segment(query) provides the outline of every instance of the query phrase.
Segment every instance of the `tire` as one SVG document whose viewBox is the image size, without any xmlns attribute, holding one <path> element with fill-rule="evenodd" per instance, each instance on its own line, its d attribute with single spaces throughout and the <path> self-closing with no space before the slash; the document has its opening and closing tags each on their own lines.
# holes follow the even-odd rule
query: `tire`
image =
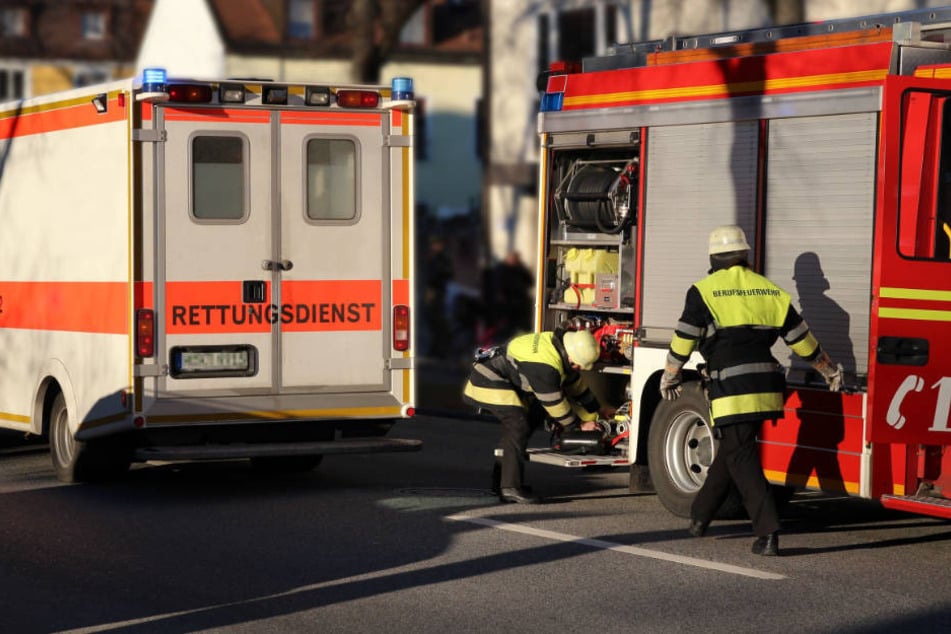
<svg viewBox="0 0 951 634">
<path fill-rule="evenodd" d="M 79 464 L 79 456 L 83 448 L 82 443 L 74 438 L 68 424 L 68 412 L 63 394 L 59 393 L 54 399 L 51 407 L 49 421 L 49 441 L 52 464 L 57 478 L 62 482 L 71 483 L 80 481 L 77 468 Z"/>
<path fill-rule="evenodd" d="M 51 405 L 49 420 L 49 439 L 51 459 L 56 476 L 62 482 L 69 483 L 102 480 L 118 476 L 127 471 L 131 463 L 131 448 L 120 438 L 106 438 L 89 441 L 80 441 L 75 439 L 68 425 L 68 412 L 63 394 L 58 392 Z"/>
<path fill-rule="evenodd" d="M 684 383 L 681 396 L 673 401 L 662 400 L 656 408 L 651 422 L 648 440 L 648 458 L 652 480 L 659 499 L 665 508 L 678 517 L 689 518 L 691 505 L 706 477 L 706 473 L 713 461 L 718 444 L 708 423 L 709 407 L 699 382 Z M 734 489 L 718 511 L 717 518 L 734 518 L 743 516 L 742 500 Z"/>
</svg>

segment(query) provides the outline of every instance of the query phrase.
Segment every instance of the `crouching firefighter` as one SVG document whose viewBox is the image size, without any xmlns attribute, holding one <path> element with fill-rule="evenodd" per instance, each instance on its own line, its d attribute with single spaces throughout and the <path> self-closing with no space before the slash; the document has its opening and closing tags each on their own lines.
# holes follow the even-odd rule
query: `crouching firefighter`
<svg viewBox="0 0 951 634">
<path fill-rule="evenodd" d="M 496 461 L 493 473 L 493 491 L 498 493 L 502 502 L 536 504 L 542 502 L 523 482 L 528 439 L 535 430 L 547 420 L 553 424 L 553 442 L 569 429 L 595 429 L 599 410 L 603 416 L 612 416 L 611 408 L 603 408 L 582 378 L 581 370 L 590 370 L 600 355 L 599 347 L 590 331 L 557 330 L 516 336 L 506 344 L 477 356 L 463 392 L 463 398 L 469 404 L 491 413 L 501 424 L 501 437 L 495 452 Z"/>
</svg>

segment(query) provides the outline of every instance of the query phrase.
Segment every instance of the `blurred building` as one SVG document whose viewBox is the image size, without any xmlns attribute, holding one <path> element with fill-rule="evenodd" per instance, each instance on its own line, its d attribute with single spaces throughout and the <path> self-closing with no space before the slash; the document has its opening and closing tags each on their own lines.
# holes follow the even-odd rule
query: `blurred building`
<svg viewBox="0 0 951 634">
<path fill-rule="evenodd" d="M 0 101 L 19 99 L 133 75 L 136 57 L 153 4 L 153 0 L 86 0 L 79 2 L 24 0 L 0 0 Z"/>
<path fill-rule="evenodd" d="M 585 57 L 604 54 L 612 44 L 768 26 L 774 23 L 770 7 L 797 4 L 795 12 L 808 22 L 947 5 L 949 0 L 540 0 L 534 1 L 486 0 L 485 24 L 490 25 L 487 50 L 486 89 L 487 154 L 484 174 L 483 211 L 489 251 L 496 262 L 513 250 L 520 251 L 526 262 L 535 268 L 537 243 L 539 144 L 535 128 L 541 87 L 535 84 L 540 73 L 556 60 L 579 60 Z"/>
<path fill-rule="evenodd" d="M 171 76 L 202 78 L 242 77 L 286 81 L 322 81 L 352 84 L 352 48 L 348 22 L 350 0 L 0 0 L 0 101 L 24 98 L 133 75 L 148 66 L 165 67 Z M 416 194 L 422 213 L 436 217 L 478 213 L 481 196 L 481 167 L 477 152 L 477 110 L 482 91 L 484 32 L 479 0 L 426 0 L 404 27 L 398 44 L 381 69 L 382 84 L 395 76 L 413 77 L 418 101 Z"/>
<path fill-rule="evenodd" d="M 171 76 L 264 78 L 276 81 L 322 81 L 353 84 L 351 41 L 348 22 L 350 0 L 157 0 L 137 58 L 136 71 L 151 66 L 165 67 Z M 413 77 L 417 100 L 416 197 L 423 214 L 477 213 L 481 195 L 481 168 L 477 155 L 476 111 L 481 94 L 484 39 L 482 16 L 478 0 L 427 0 L 403 28 L 398 46 L 383 64 L 380 75 L 382 84 L 397 76 Z"/>
</svg>

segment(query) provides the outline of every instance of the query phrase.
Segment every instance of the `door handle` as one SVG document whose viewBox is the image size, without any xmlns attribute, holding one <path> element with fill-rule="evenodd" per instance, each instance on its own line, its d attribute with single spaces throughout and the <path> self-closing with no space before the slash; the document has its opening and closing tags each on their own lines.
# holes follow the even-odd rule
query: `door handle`
<svg viewBox="0 0 951 634">
<path fill-rule="evenodd" d="M 929 356 L 929 340 L 920 338 L 883 336 L 879 338 L 876 350 L 878 364 L 922 366 L 927 364 Z"/>
<path fill-rule="evenodd" d="M 290 271 L 293 267 L 293 263 L 289 260 L 286 259 L 281 261 L 267 260 L 263 260 L 261 264 L 262 269 L 268 271 Z"/>
</svg>

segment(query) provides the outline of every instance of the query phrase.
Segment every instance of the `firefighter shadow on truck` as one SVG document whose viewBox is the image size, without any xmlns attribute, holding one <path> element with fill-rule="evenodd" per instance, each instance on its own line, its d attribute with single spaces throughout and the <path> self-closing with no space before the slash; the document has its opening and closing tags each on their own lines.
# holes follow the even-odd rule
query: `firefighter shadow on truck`
<svg viewBox="0 0 951 634">
<path fill-rule="evenodd" d="M 789 392 L 786 408 L 794 411 L 798 427 L 794 451 L 787 466 L 785 484 L 789 487 L 806 488 L 813 473 L 817 481 L 811 487 L 830 492 L 846 492 L 846 485 L 838 460 L 838 445 L 845 439 L 845 423 L 841 395 L 823 390 L 794 390 Z M 823 271 L 818 255 L 813 252 L 804 252 L 797 257 L 794 268 L 794 278 L 802 316 L 819 341 L 834 345 L 836 358 L 844 367 L 847 385 L 854 382 L 847 379 L 854 377 L 856 362 L 849 335 L 850 317 L 844 309 L 826 294 L 831 286 Z M 815 373 L 810 370 L 797 378 L 808 384 L 821 379 L 810 375 Z"/>
</svg>

